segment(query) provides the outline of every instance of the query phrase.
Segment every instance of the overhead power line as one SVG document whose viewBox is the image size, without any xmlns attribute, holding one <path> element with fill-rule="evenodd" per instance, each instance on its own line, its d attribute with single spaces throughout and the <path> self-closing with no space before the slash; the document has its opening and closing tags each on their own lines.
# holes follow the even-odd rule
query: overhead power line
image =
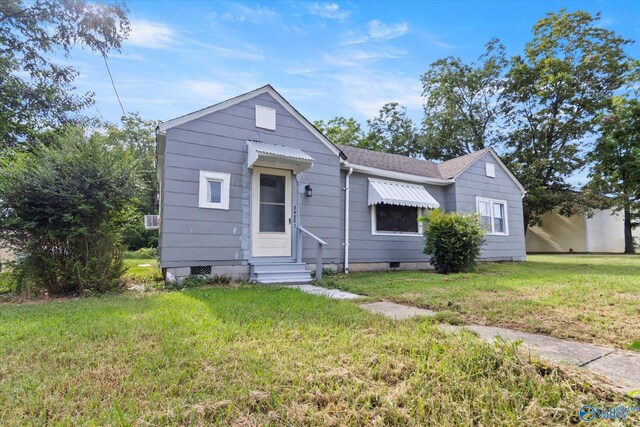
<svg viewBox="0 0 640 427">
<path fill-rule="evenodd" d="M 122 113 L 123 116 L 127 116 L 125 111 L 117 90 L 107 61 L 106 54 L 103 54 L 103 59 L 110 78 L 111 82 L 113 88 L 119 104 L 121 109 Z"/>
</svg>

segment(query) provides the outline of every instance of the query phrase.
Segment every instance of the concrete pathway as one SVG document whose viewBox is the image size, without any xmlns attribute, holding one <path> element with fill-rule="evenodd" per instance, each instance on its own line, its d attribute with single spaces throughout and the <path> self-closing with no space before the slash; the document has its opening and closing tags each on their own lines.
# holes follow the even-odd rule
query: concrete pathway
<svg viewBox="0 0 640 427">
<path fill-rule="evenodd" d="M 373 313 L 383 314 L 387 317 L 397 320 L 403 320 L 417 316 L 434 316 L 435 312 L 430 310 L 408 306 L 403 305 L 391 302 L 378 302 L 362 304 L 360 306 Z"/>
<path fill-rule="evenodd" d="M 640 390 L 640 353 L 555 338 L 548 336 L 529 333 L 503 328 L 489 326 L 475 325 L 456 326 L 443 324 L 440 328 L 458 334 L 463 328 L 476 332 L 483 340 L 492 341 L 497 337 L 508 341 L 521 340 L 525 346 L 541 356 L 555 362 L 565 363 L 579 367 L 607 378 L 614 389 L 624 393 Z M 376 302 L 359 305 L 366 310 L 397 320 L 403 320 L 418 316 L 424 316 L 429 317 L 435 315 L 435 311 L 389 302 Z M 365 298 L 363 296 L 334 289 L 328 289 L 312 285 L 295 285 L 289 286 L 311 294 L 321 295 L 336 299 L 349 299 Z"/>
<path fill-rule="evenodd" d="M 317 295 L 324 296 L 335 299 L 348 300 L 360 298 L 363 298 L 363 296 L 343 291 L 336 289 L 329 289 L 313 285 L 303 284 L 299 284 L 297 285 L 288 285 L 283 287 L 298 289 L 306 293 Z"/>
</svg>

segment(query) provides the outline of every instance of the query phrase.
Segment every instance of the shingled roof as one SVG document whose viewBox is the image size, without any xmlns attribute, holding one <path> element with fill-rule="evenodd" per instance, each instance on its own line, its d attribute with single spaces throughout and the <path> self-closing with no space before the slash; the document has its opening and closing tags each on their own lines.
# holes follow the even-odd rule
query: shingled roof
<svg viewBox="0 0 640 427">
<path fill-rule="evenodd" d="M 347 159 L 350 163 L 394 172 L 398 172 L 430 178 L 445 179 L 450 179 L 456 176 L 489 150 L 488 148 L 437 164 L 424 160 L 416 159 L 401 155 L 380 152 L 348 146 L 338 145 L 338 147 L 347 157 Z"/>
<path fill-rule="evenodd" d="M 438 167 L 440 173 L 443 179 L 450 179 L 455 177 L 469 166 L 489 150 L 489 148 L 485 148 L 466 155 L 461 156 L 444 162 L 439 164 Z"/>
<path fill-rule="evenodd" d="M 442 179 L 439 170 L 438 165 L 428 161 L 416 159 L 401 155 L 380 152 L 348 146 L 338 145 L 338 147 L 347 157 L 349 163 L 395 172 L 403 173 L 430 178 Z"/>
</svg>

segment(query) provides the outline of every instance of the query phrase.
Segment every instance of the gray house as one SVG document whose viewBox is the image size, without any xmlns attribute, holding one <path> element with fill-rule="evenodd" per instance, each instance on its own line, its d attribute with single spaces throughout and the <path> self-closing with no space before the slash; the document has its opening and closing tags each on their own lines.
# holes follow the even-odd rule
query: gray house
<svg viewBox="0 0 640 427">
<path fill-rule="evenodd" d="M 482 253 L 482 260 L 524 261 L 526 255 L 522 207 L 523 188 L 492 149 L 486 149 L 439 164 L 406 157 L 333 144 L 277 92 L 269 85 L 212 106 L 163 123 L 158 127 L 157 140 L 158 179 L 160 184 L 160 264 L 168 279 L 180 279 L 191 274 L 222 275 L 250 278 L 262 283 L 310 281 L 309 269 L 328 268 L 345 271 L 400 268 L 405 269 L 428 268 L 428 260 L 422 251 L 423 242 L 421 225 L 417 219 L 425 209 L 442 208 L 448 211 L 479 212 L 488 229 L 487 242 Z"/>
</svg>

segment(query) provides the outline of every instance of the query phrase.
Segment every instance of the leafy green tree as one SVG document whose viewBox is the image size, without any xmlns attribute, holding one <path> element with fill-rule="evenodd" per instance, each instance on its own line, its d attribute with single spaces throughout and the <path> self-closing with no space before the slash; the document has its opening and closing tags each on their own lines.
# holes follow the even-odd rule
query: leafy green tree
<svg viewBox="0 0 640 427">
<path fill-rule="evenodd" d="M 135 191 L 131 196 L 129 209 L 127 209 L 120 232 L 123 243 L 128 250 L 137 250 L 141 248 L 157 247 L 158 241 L 158 230 L 146 230 L 144 226 L 144 215 L 158 213 L 158 186 L 155 163 L 155 128 L 159 122 L 141 118 L 138 112 L 121 117 L 121 124 L 106 124 L 104 128 L 95 133 L 92 137 L 103 142 L 108 147 L 125 150 L 131 158 L 135 158 L 137 169 Z"/>
<path fill-rule="evenodd" d="M 466 64 L 458 57 L 449 57 L 434 61 L 422 77 L 425 116 L 421 135 L 422 153 L 425 158 L 436 160 L 448 160 L 490 146 L 496 145 L 499 141 L 502 124 L 500 118 L 505 108 L 503 97 L 505 82 L 504 75 L 508 64 L 504 47 L 497 39 L 493 39 L 486 46 L 486 52 L 479 57 L 478 61 Z"/>
<path fill-rule="evenodd" d="M 74 129 L 62 135 L 50 146 L 38 145 L 29 151 L 18 151 L 4 154 L 0 162 L 0 243 L 14 251 L 19 260 L 14 272 L 23 284 L 46 288 L 51 293 L 82 292 L 86 290 L 106 291 L 112 288 L 118 280 L 123 270 L 122 256 L 118 229 L 121 224 L 122 213 L 129 204 L 135 181 L 136 161 L 126 150 L 115 147 L 107 147 L 99 138 L 87 138 L 83 129 Z"/>
<path fill-rule="evenodd" d="M 140 180 L 137 191 L 134 197 L 135 208 L 143 215 L 157 213 L 158 209 L 157 195 L 158 191 L 155 162 L 155 129 L 160 122 L 141 118 L 139 113 L 135 112 L 121 118 L 121 125 L 106 124 L 104 131 L 96 134 L 95 138 L 104 138 L 105 143 L 110 146 L 123 148 L 129 152 L 131 156 L 137 159 Z"/>
<path fill-rule="evenodd" d="M 634 64 L 624 49 L 631 42 L 597 25 L 600 16 L 581 11 L 569 13 L 562 9 L 557 13 L 550 13 L 533 27 L 533 39 L 527 43 L 524 56 L 513 57 L 508 75 L 508 84 L 504 96 L 511 109 L 505 120 L 509 129 L 506 135 L 507 159 L 513 172 L 524 185 L 528 193 L 524 200 L 525 226 L 539 224 L 541 215 L 555 208 L 572 203 L 573 193 L 567 179 L 586 164 L 586 144 L 597 130 L 599 114 L 608 106 L 615 91 L 622 87 Z"/>
<path fill-rule="evenodd" d="M 359 147 L 377 151 L 379 151 L 416 157 L 420 155 L 420 149 L 418 145 L 418 131 L 415 127 L 413 122 L 407 115 L 406 108 L 395 102 L 384 104 L 377 117 L 367 120 L 368 130 Z"/>
<path fill-rule="evenodd" d="M 314 126 L 320 130 L 329 140 L 336 144 L 351 146 L 360 146 L 363 136 L 363 132 L 359 123 L 353 118 L 346 118 L 338 116 L 325 122 L 322 120 L 318 120 L 314 122 Z"/>
<path fill-rule="evenodd" d="M 425 158 L 445 160 L 491 145 L 503 151 L 503 156 L 528 193 L 525 199 L 525 225 L 539 224 L 541 215 L 555 208 L 567 214 L 575 211 L 578 199 L 567 179 L 586 164 L 589 142 L 598 131 L 598 116 L 609 104 L 611 96 L 622 86 L 629 75 L 637 71 L 636 63 L 625 53 L 625 46 L 631 42 L 597 25 L 600 16 L 580 11 L 571 13 L 562 10 L 557 13 L 550 13 L 533 27 L 533 38 L 526 46 L 524 55 L 515 57 L 509 62 L 505 60 L 503 46 L 496 40 L 490 41 L 485 52 L 476 63 L 465 64 L 457 58 L 446 58 L 435 62 L 422 77 L 425 100 L 425 117 L 421 139 Z M 586 193 L 580 196 L 580 203 L 594 204 L 584 198 Z"/>
<path fill-rule="evenodd" d="M 622 211 L 624 216 L 625 253 L 635 253 L 632 230 L 640 224 L 640 102 L 636 99 L 614 98 L 613 105 L 608 114 L 602 119 L 602 132 L 596 143 L 595 148 L 589 158 L 593 165 L 590 175 L 591 181 L 588 187 L 600 194 L 609 197 L 614 209 Z"/>
<path fill-rule="evenodd" d="M 73 83 L 78 73 L 73 67 L 54 64 L 48 56 L 59 51 L 68 57 L 73 46 L 80 46 L 105 56 L 113 49 L 119 49 L 124 37 L 130 32 L 126 6 L 120 3 L 90 3 L 84 0 L 35 0 L 31 1 L 15 0 L 2 0 L 0 7 L 0 150 L 36 141 L 36 135 L 45 130 L 58 129 L 70 123 L 87 122 L 86 118 L 81 117 L 79 112 L 93 103 L 93 93 L 76 94 Z"/>
</svg>

